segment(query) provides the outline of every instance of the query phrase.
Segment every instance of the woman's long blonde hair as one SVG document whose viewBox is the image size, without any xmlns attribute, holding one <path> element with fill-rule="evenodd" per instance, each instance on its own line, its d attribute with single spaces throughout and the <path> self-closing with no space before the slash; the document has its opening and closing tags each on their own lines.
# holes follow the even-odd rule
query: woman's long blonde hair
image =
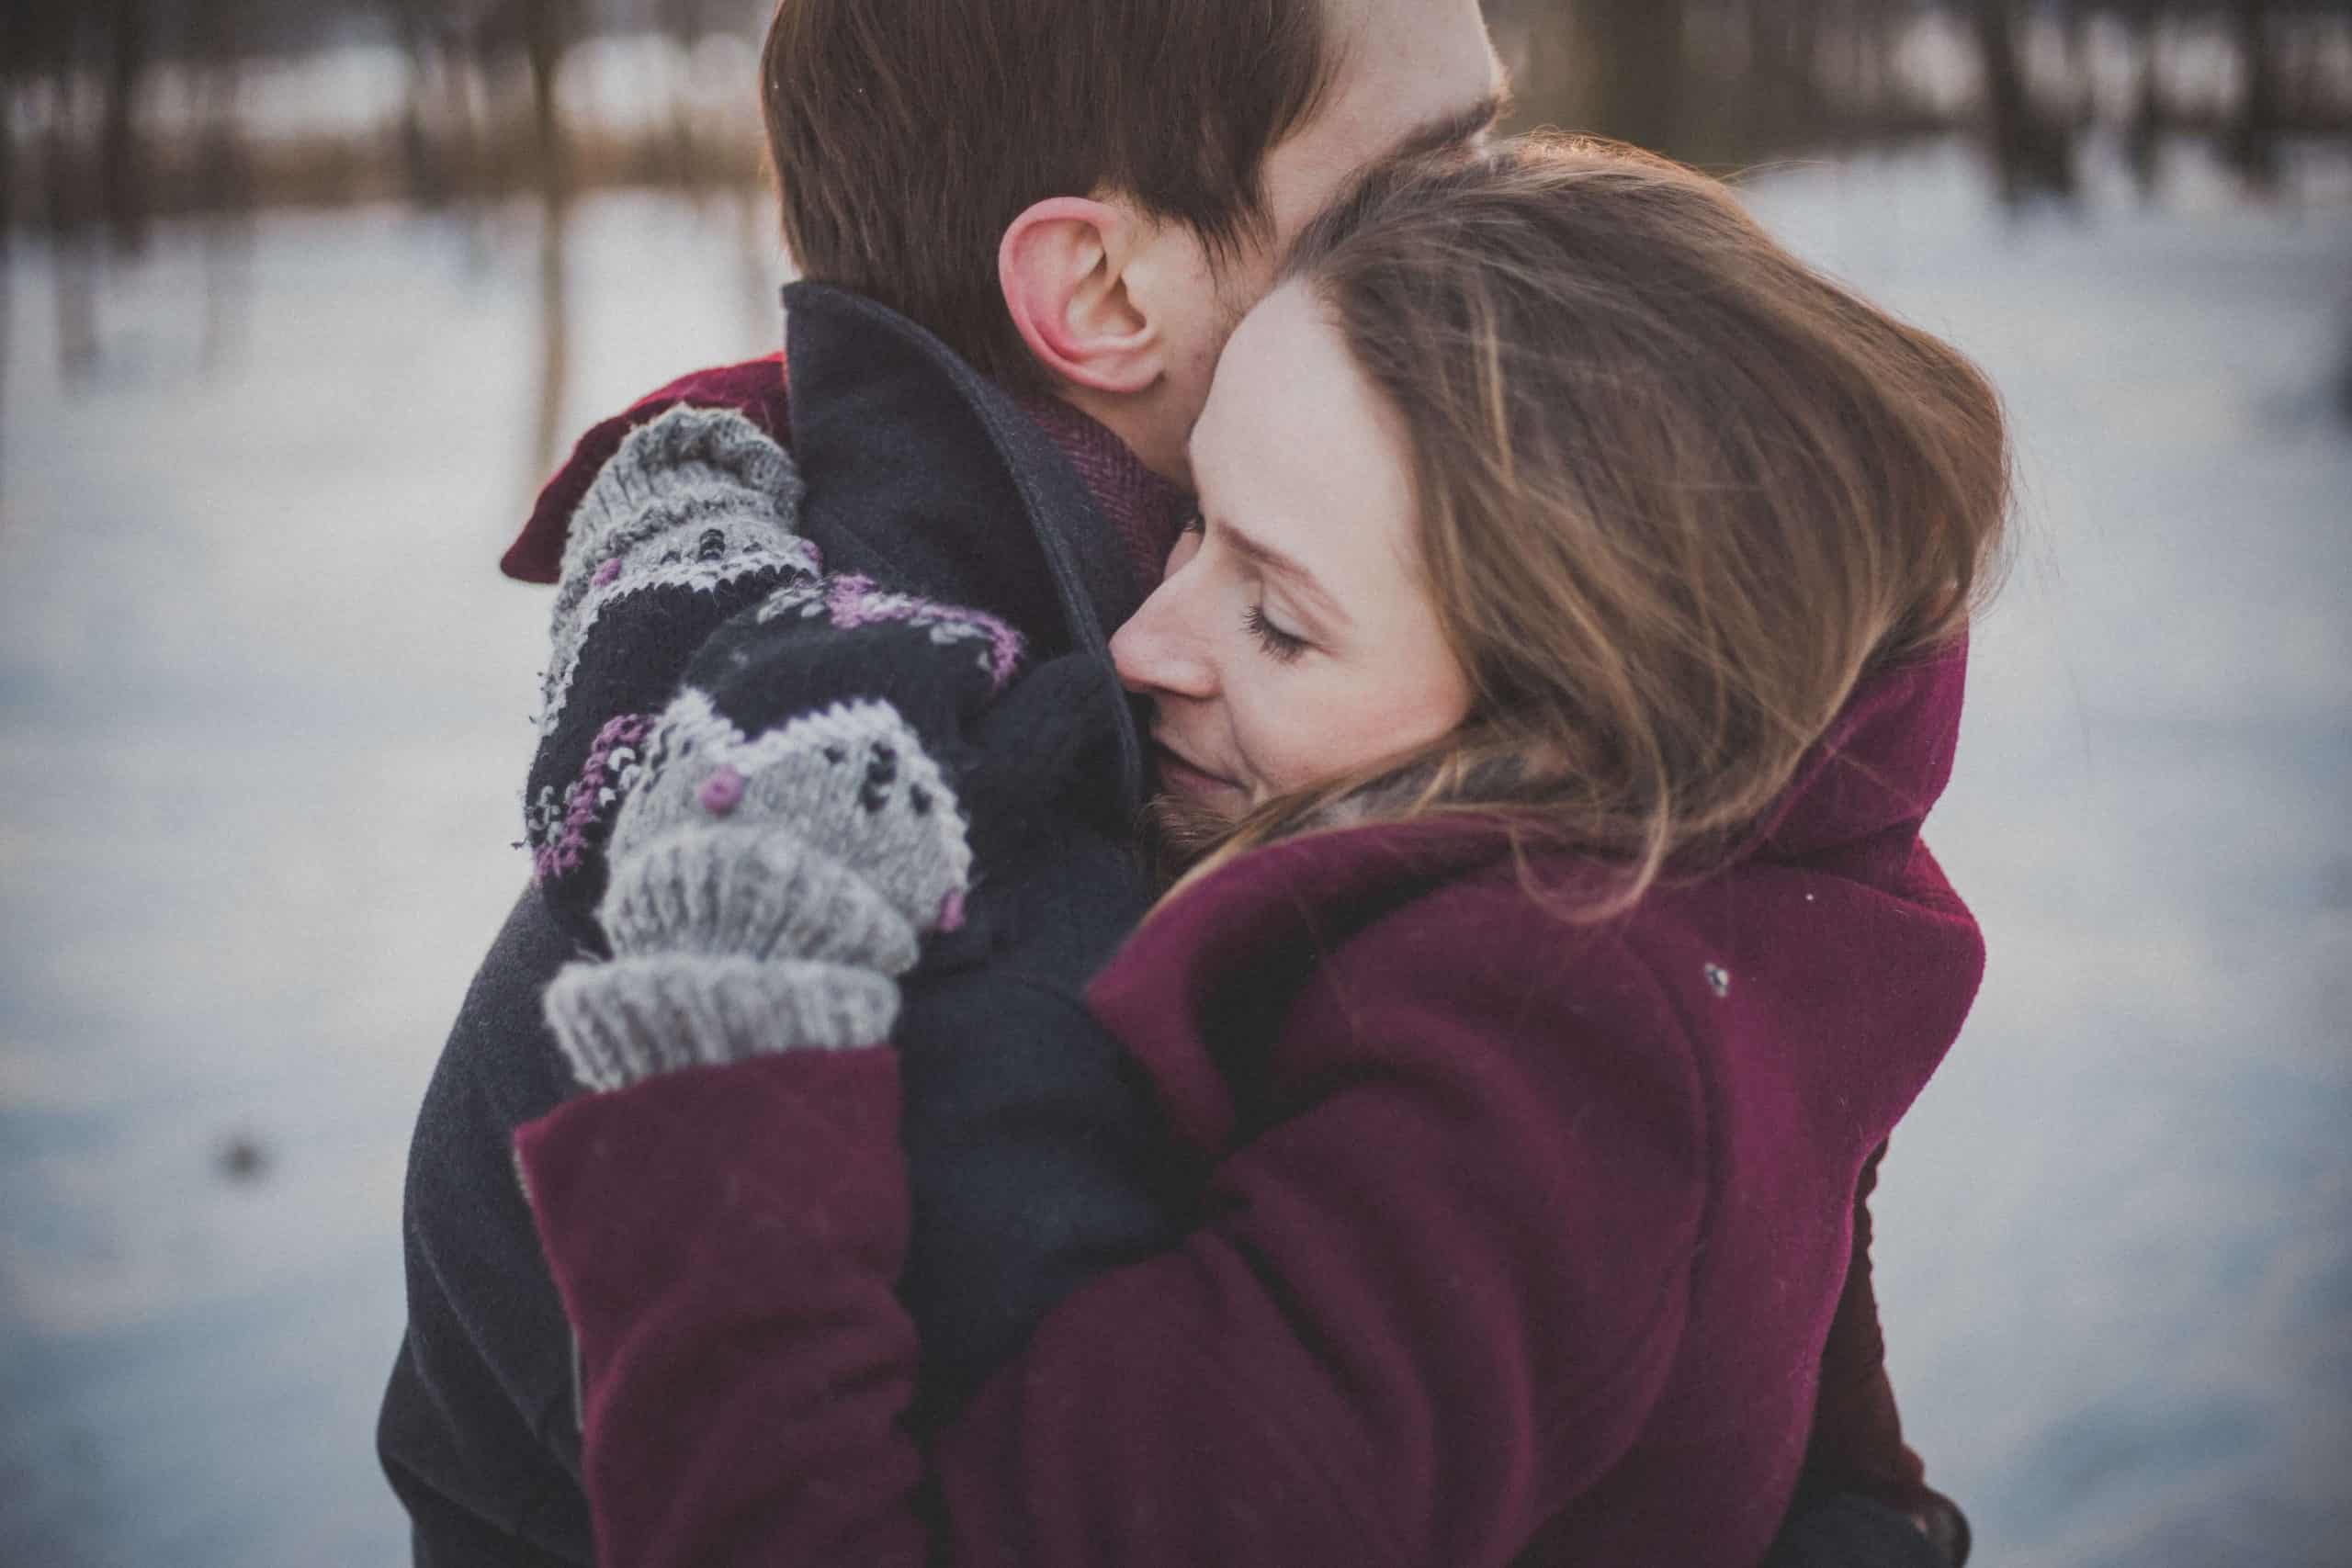
<svg viewBox="0 0 2352 1568">
<path fill-rule="evenodd" d="M 1867 671 L 1924 654 L 1961 634 L 1996 575 L 2010 485 L 1999 400 L 1980 372 L 1939 339 L 1894 319 L 1804 265 L 1763 231 L 1721 183 L 1637 150 L 1586 139 L 1544 137 L 1375 172 L 1300 238 L 1283 271 L 1320 300 L 1369 381 L 1403 418 L 1419 505 L 1419 553 L 1440 619 L 1475 693 L 1465 725 L 1409 759 L 1267 804 L 1219 835 L 1203 870 L 1241 850 L 1323 824 L 1470 811 L 1501 817 L 1522 850 L 1532 837 L 1577 847 L 1615 868 L 1607 891 L 1570 912 L 1595 919 L 1623 910 L 1671 864 L 1700 864 L 1764 814 Z"/>
</svg>

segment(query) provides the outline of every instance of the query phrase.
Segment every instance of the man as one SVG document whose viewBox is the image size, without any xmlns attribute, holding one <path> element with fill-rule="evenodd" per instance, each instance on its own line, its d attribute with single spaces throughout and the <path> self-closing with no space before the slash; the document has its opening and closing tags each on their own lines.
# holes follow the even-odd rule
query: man
<svg viewBox="0 0 2352 1568">
<path fill-rule="evenodd" d="M 1263 288 L 1286 241 L 1357 171 L 1386 153 L 1476 139 L 1498 117 L 1502 77 L 1474 0 L 1167 0 L 1146 8 L 1080 0 L 956 0 L 900 7 L 860 0 L 784 0 L 763 51 L 763 107 L 783 194 L 785 237 L 803 276 L 881 303 L 928 330 L 1011 394 L 1080 476 L 1136 598 L 1155 579 L 1184 516 L 1184 443 L 1226 335 Z M 418 1119 L 407 1194 L 411 1323 L 384 1404 L 379 1441 L 388 1472 L 412 1515 L 419 1563 L 587 1563 L 594 1555 L 582 1493 L 571 1341 L 513 1177 L 508 1134 L 571 1092 L 571 1077 L 540 1025 L 540 996 L 579 943 L 528 891 L 470 989 Z M 628 433 L 680 402 L 736 408 L 782 440 L 800 412 L 774 359 L 688 378 L 588 434 L 505 560 L 510 575 L 552 581 L 574 505 Z"/>
<path fill-rule="evenodd" d="M 763 107 L 783 194 L 785 236 L 802 274 L 916 322 L 995 387 L 1084 486 L 1080 502 L 1030 522 L 1125 578 L 1091 605 L 1108 625 L 1154 581 L 1186 511 L 1184 444 L 1226 335 L 1262 288 L 1288 240 L 1362 167 L 1396 151 L 1470 141 L 1500 112 L 1501 78 L 1475 0 L 1168 0 L 1149 6 L 1102 6 L 1099 0 L 944 0 L 907 6 L 864 0 L 783 0 L 763 53 Z M 379 1447 L 413 1520 L 419 1563 L 588 1563 L 594 1553 L 580 1485 L 575 1376 L 570 1338 L 513 1175 L 508 1134 L 571 1091 L 572 1078 L 540 1022 L 541 995 L 590 934 L 565 919 L 561 874 L 526 893 L 469 992 L 418 1119 L 407 1192 L 411 1324 L 384 1404 Z M 575 508 L 631 433 L 679 404 L 733 409 L 815 464 L 801 434 L 828 431 L 840 491 L 902 480 L 954 438 L 918 414 L 883 430 L 811 412 L 851 353 L 839 297 L 806 291 L 796 299 L 791 385 L 774 358 L 688 378 L 588 433 L 505 559 L 511 576 L 553 581 Z M 994 1281 L 1002 1309 L 942 1361 L 974 1373 L 1068 1281 L 1067 1260 L 1044 1248 L 1028 1273 Z M 956 1028 L 960 992 L 915 976 L 899 1031 Z M 1103 1202 L 1070 1229 L 1138 1246 L 1146 1236 L 1106 1167 Z M 1103 918 L 1091 949 L 1055 954 L 1074 974 L 1105 954 L 1125 927 Z M 1083 1092 L 1107 1099 L 1113 1144 L 1128 1111 L 1101 1063 Z M 934 1232 L 985 1231 L 1000 1208 L 933 1216 Z M 1054 480 L 1014 457 L 1012 477 L 1024 497 Z M 534 773 L 537 790 L 577 774 L 576 755 Z M 534 840 L 553 848 L 550 800 L 535 800 Z M 986 575 L 986 540 L 947 565 Z M 636 680 L 661 689 L 675 671 L 646 670 Z M 870 440 L 870 462 L 838 446 Z"/>
</svg>

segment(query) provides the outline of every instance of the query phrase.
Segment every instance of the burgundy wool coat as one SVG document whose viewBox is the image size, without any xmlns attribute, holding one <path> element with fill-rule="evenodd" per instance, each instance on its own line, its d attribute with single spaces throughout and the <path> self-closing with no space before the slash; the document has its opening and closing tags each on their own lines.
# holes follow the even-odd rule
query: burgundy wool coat
<svg viewBox="0 0 2352 1568">
<path fill-rule="evenodd" d="M 892 1050 L 794 1053 L 571 1101 L 517 1136 L 542 1242 L 583 1350 L 586 1483 L 604 1560 L 618 1563 L 1024 1564 L 1415 1568 L 1521 1562 L 1747 1568 L 1761 1558 L 1796 1484 L 1849 1258 L 1858 1177 L 1953 1042 L 1982 975 L 1980 933 L 1918 836 L 1949 774 L 1962 700 L 1964 649 L 1869 680 L 1728 870 L 1654 894 L 1612 925 L 1573 929 L 1539 911 L 1495 834 L 1434 826 L 1363 828 L 1277 843 L 1187 887 L 1144 925 L 1091 988 L 1091 1003 L 1146 1073 L 1208 1198 L 1181 1248 L 1097 1279 L 1063 1302 L 955 1421 L 919 1448 L 901 1425 L 917 1363 L 912 1329 L 893 1292 L 908 1225 Z M 1565 857 L 1533 863 L 1537 885 L 1570 888 L 1586 870 Z"/>
</svg>

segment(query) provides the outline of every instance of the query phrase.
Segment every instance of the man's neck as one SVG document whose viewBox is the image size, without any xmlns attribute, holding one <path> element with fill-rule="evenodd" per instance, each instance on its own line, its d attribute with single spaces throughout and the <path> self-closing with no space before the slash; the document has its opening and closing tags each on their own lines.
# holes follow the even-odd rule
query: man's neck
<svg viewBox="0 0 2352 1568">
<path fill-rule="evenodd" d="M 1095 503 L 1124 545 L 1139 589 L 1147 593 L 1157 585 L 1193 505 L 1193 498 L 1182 487 L 1152 471 L 1114 431 L 1074 405 L 1056 397 L 1027 395 L 1018 400 L 1083 479 Z"/>
</svg>

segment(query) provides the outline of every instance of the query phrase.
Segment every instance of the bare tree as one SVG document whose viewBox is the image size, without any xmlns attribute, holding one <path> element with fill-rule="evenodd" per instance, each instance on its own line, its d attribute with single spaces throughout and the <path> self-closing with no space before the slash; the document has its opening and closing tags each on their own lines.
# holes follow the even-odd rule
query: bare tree
<svg viewBox="0 0 2352 1568">
<path fill-rule="evenodd" d="M 10 337 L 13 306 L 11 273 L 17 227 L 17 166 L 14 143 L 13 110 L 32 41 L 29 8 L 17 8 L 0 15 L 0 443 L 6 442 L 6 391 L 11 357 Z M 5 445 L 0 445 L 0 481 L 5 479 Z"/>
<path fill-rule="evenodd" d="M 1819 114 L 1818 55 L 1821 16 L 1820 0 L 1789 0 L 1784 4 L 1752 3 L 1747 6 L 1748 103 L 1752 139 L 1760 144 L 1779 140 L 1815 125 Z"/>
<path fill-rule="evenodd" d="M 9 242 L 16 225 L 16 169 L 13 111 L 33 41 L 29 7 L 13 8 L 0 14 L 0 288 L 4 288 Z M 0 335 L 6 331 L 6 309 L 0 309 Z"/>
<path fill-rule="evenodd" d="M 1673 150 L 1684 130 L 1684 88 L 1687 78 L 1684 0 L 1588 0 L 1586 33 L 1594 51 L 1592 128 L 1645 147 Z"/>
<path fill-rule="evenodd" d="M 100 202 L 111 243 L 123 252 L 135 253 L 144 248 L 149 217 L 149 175 L 135 112 L 145 75 L 153 61 L 152 12 L 145 0 L 111 0 L 105 19 L 107 56 L 98 162 Z"/>
<path fill-rule="evenodd" d="M 677 53 L 669 82 L 671 179 L 699 199 L 708 174 L 696 143 L 695 122 L 695 83 L 693 63 L 694 51 L 706 31 L 708 20 L 705 0 L 653 0 L 661 28 Z"/>
<path fill-rule="evenodd" d="M 2233 10 L 2245 82 L 2236 109 L 2223 139 L 2224 152 L 2230 162 L 2256 189 L 2270 190 L 2278 182 L 2281 122 L 2278 69 L 2271 36 L 2271 6 L 2267 0 L 2235 0 Z"/>
<path fill-rule="evenodd" d="M 2069 131 L 2041 116 L 2030 96 L 2018 51 L 2013 0 L 1976 0 L 1975 25 L 1984 69 L 1986 109 L 1994 158 L 2004 199 L 2013 204 L 2037 194 L 2071 197 L 2077 188 Z"/>
<path fill-rule="evenodd" d="M 2163 80 L 2162 28 L 2155 0 L 2131 0 L 2120 8 L 2121 18 L 2132 36 L 2134 86 L 2123 138 L 2126 158 L 2143 200 L 2156 195 L 2159 171 L 2159 152 L 2168 117 Z"/>
<path fill-rule="evenodd" d="M 191 184 L 203 239 L 205 300 L 199 354 L 200 365 L 210 370 L 228 355 L 240 334 L 249 287 L 249 265 L 254 242 L 254 180 L 251 159 L 239 130 L 238 103 L 251 0 L 192 0 L 189 63 L 198 83 L 198 110 Z"/>
<path fill-rule="evenodd" d="M 556 85 L 562 59 L 572 39 L 575 17 L 572 0 L 513 0 L 511 15 L 529 68 L 536 175 L 543 203 L 540 261 L 540 380 L 532 450 L 535 477 L 550 468 L 555 454 L 569 364 L 569 299 L 566 241 L 571 198 L 571 171 Z"/>
<path fill-rule="evenodd" d="M 384 9 L 407 65 L 406 89 L 398 132 L 401 163 L 410 200 L 428 209 L 439 209 L 452 199 L 454 184 L 442 135 L 448 128 L 439 123 L 442 96 L 437 89 L 447 69 L 446 7 L 436 0 L 383 0 Z"/>
<path fill-rule="evenodd" d="M 82 382 L 96 363 L 97 339 L 95 311 L 96 216 L 80 135 L 84 101 L 81 48 L 91 30 L 86 17 L 60 6 L 29 9 L 30 47 L 26 54 L 44 89 L 48 111 L 42 141 L 40 220 L 50 236 L 61 379 L 70 386 Z"/>
</svg>

